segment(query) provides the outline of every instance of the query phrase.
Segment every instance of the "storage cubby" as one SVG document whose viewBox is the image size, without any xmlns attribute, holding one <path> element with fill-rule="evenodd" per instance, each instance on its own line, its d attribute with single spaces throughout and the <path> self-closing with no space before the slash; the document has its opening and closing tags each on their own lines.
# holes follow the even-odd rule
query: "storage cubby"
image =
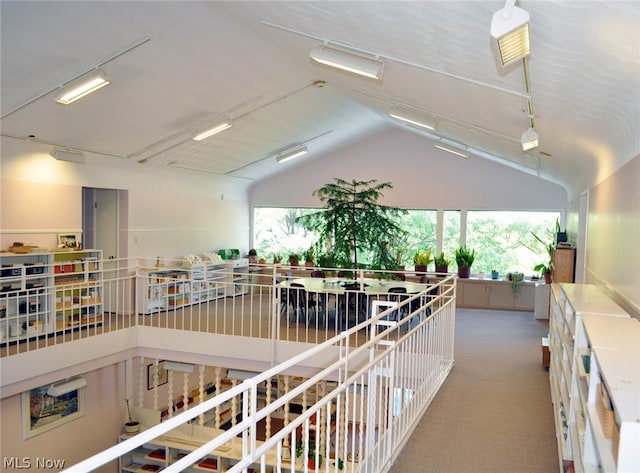
<svg viewBox="0 0 640 473">
<path fill-rule="evenodd" d="M 56 330 L 61 330 L 86 326 L 91 326 L 102 323 L 102 273 L 101 269 L 102 259 L 102 250 L 87 250 L 64 253 L 54 253 L 53 259 L 55 294 L 55 318 Z"/>
<path fill-rule="evenodd" d="M 12 342 L 63 330 L 102 323 L 102 304 L 103 280 L 101 268 L 102 252 L 98 250 L 76 251 L 48 253 L 0 254 L 0 263 L 2 267 L 0 275 L 0 342 Z"/>
<path fill-rule="evenodd" d="M 17 341 L 49 332 L 52 328 L 50 312 L 50 298 L 47 292 L 51 284 L 50 267 L 50 254 L 23 254 L 19 255 L 0 255 L 1 266 L 0 279 L 0 342 Z"/>
<path fill-rule="evenodd" d="M 595 285 L 553 284 L 549 330 L 550 356 L 550 382 L 561 471 L 590 472 L 620 473 L 640 470 L 640 454 L 637 447 L 640 443 L 640 347 L 640 322 L 630 316 L 610 299 Z"/>
</svg>

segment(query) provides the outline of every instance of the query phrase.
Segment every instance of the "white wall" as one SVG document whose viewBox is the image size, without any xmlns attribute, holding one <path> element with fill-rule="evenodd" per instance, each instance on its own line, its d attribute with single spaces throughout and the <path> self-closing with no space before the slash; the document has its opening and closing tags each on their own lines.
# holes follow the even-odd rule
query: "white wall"
<svg viewBox="0 0 640 473">
<path fill-rule="evenodd" d="M 65 460 L 65 466 L 69 466 L 103 450 L 108 446 L 113 445 L 115 440 L 122 430 L 124 407 L 124 402 L 121 395 L 124 389 L 120 381 L 124 378 L 123 364 L 107 366 L 98 370 L 86 373 L 87 386 L 85 390 L 85 415 L 70 422 L 22 441 L 22 409 L 21 394 L 16 394 L 0 401 L 2 412 L 2 421 L 0 429 L 0 462 L 11 457 L 28 458 L 33 462 L 31 469 L 35 469 L 36 458 L 44 458 L 52 460 Z M 113 473 L 117 471 L 117 466 L 113 462 L 95 471 Z M 22 470 L 0 467 L 3 472 L 17 472 Z"/>
<path fill-rule="evenodd" d="M 15 241 L 53 249 L 57 243 L 57 233 L 82 230 L 82 187 L 91 187 L 128 190 L 127 241 L 130 248 L 122 253 L 134 256 L 161 256 L 175 257 L 232 247 L 248 251 L 249 227 L 246 182 L 233 179 L 154 167 L 116 158 L 89 156 L 85 165 L 55 161 L 50 155 L 48 146 L 2 137 L 2 148 L 0 198 L 0 248 L 6 249 Z"/>
<path fill-rule="evenodd" d="M 589 212 L 587 236 L 586 267 L 586 281 L 601 284 L 613 292 L 614 299 L 627 310 L 640 317 L 640 239 L 640 155 L 636 157 L 589 191 Z"/>
<path fill-rule="evenodd" d="M 562 187 L 534 176 L 479 157 L 461 158 L 435 148 L 429 139 L 397 128 L 380 134 L 329 155 L 312 160 L 286 163 L 290 170 L 269 179 L 262 180 L 251 187 L 249 200 L 252 206 L 300 206 L 319 207 L 320 203 L 311 192 L 336 178 L 363 180 L 375 179 L 381 182 L 391 182 L 394 188 L 385 192 L 383 203 L 405 208 L 428 209 L 440 208 L 453 209 L 473 209 L 566 210 L 567 194 Z"/>
</svg>

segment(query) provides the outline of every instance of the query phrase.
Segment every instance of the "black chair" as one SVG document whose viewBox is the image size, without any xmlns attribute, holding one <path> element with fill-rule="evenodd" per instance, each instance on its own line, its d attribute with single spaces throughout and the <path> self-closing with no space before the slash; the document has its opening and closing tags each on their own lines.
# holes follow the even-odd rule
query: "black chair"
<svg viewBox="0 0 640 473">
<path fill-rule="evenodd" d="M 303 284 L 297 283 L 290 283 L 288 293 L 289 301 L 289 305 L 292 311 L 292 314 L 296 321 L 300 321 L 301 316 L 303 320 L 306 318 L 307 304 L 307 292 Z M 291 321 L 291 316 L 289 318 Z"/>
<path fill-rule="evenodd" d="M 397 302 L 399 305 L 409 297 L 407 294 L 407 289 L 404 287 L 390 287 L 388 291 L 389 295 L 386 299 L 392 302 Z M 392 317 L 391 315 L 390 320 L 400 321 L 407 314 L 408 308 L 406 305 L 394 311 Z"/>
</svg>

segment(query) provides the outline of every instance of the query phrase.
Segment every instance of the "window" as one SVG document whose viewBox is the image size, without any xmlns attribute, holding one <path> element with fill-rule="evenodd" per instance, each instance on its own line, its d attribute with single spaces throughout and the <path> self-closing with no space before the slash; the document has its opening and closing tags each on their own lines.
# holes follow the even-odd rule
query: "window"
<svg viewBox="0 0 640 473">
<path fill-rule="evenodd" d="M 286 260 L 289 254 L 296 253 L 301 256 L 313 243 L 316 239 L 314 235 L 308 232 L 295 221 L 297 217 L 307 212 L 316 211 L 313 209 L 291 208 L 254 208 L 254 247 L 257 251 L 259 258 L 263 258 L 272 263 L 274 255 L 279 255 Z"/>
<path fill-rule="evenodd" d="M 460 247 L 461 241 L 465 241 L 468 248 L 476 250 L 476 259 L 472 268 L 473 273 L 483 272 L 488 273 L 495 268 L 502 274 L 518 271 L 528 275 L 533 274 L 533 267 L 538 263 L 547 262 L 549 257 L 544 247 L 533 238 L 532 232 L 540 236 L 544 241 L 553 242 L 553 231 L 560 212 L 498 211 L 473 211 L 443 210 L 442 239 L 439 246 L 437 222 L 438 211 L 434 210 L 409 210 L 406 215 L 400 216 L 401 224 L 408 232 L 402 263 L 408 267 L 413 267 L 413 255 L 418 250 L 432 249 L 433 254 L 440 246 L 451 261 L 449 271 L 456 271 L 455 250 Z M 317 209 L 291 208 L 273 208 L 261 207 L 254 210 L 254 245 L 259 257 L 271 262 L 276 253 L 285 259 L 292 253 L 303 254 L 316 240 L 315 236 L 294 221 L 299 216 Z M 466 230 L 465 238 L 461 239 L 462 230 Z M 466 215 L 466 222 L 461 221 Z"/>
<path fill-rule="evenodd" d="M 549 256 L 544 246 L 537 242 L 532 232 L 544 240 L 553 243 L 554 239 L 553 235 L 556 219 L 560 217 L 558 212 L 486 211 L 467 211 L 467 232 L 466 239 L 468 248 L 476 250 L 476 259 L 472 268 L 473 273 L 483 272 L 488 273 L 494 269 L 498 270 L 501 274 L 518 271 L 528 275 L 534 274 L 533 268 L 536 264 L 549 261 Z"/>
<path fill-rule="evenodd" d="M 449 271 L 455 271 L 457 267 L 455 260 L 455 250 L 460 247 L 461 213 L 458 209 L 453 211 L 444 211 L 443 216 L 443 238 L 442 247 L 446 258 L 450 259 Z"/>
</svg>

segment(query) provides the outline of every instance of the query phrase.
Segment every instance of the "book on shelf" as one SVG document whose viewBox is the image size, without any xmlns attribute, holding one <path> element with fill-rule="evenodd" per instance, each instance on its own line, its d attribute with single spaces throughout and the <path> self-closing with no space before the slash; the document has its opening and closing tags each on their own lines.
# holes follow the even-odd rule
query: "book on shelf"
<svg viewBox="0 0 640 473">
<path fill-rule="evenodd" d="M 201 469 L 202 468 L 213 470 L 217 470 L 217 460 L 213 458 L 205 458 L 205 459 L 199 462 L 198 465 Z"/>
<path fill-rule="evenodd" d="M 164 460 L 166 458 L 165 454 L 165 450 L 164 448 L 161 448 L 154 450 L 147 455 L 147 456 L 151 458 Z"/>
</svg>

